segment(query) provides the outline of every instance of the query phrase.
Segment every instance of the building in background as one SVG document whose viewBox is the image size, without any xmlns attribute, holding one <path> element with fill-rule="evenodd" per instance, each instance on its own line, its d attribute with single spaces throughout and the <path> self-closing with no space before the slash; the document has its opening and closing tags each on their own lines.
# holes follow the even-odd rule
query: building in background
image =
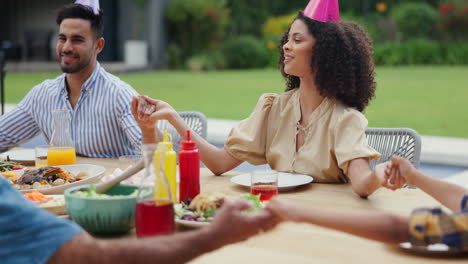
<svg viewBox="0 0 468 264">
<path fill-rule="evenodd" d="M 106 41 L 105 47 L 98 60 L 105 62 L 124 62 L 130 66 L 146 68 L 165 68 L 165 50 L 167 41 L 164 25 L 164 8 L 169 0 L 100 0 L 100 5 L 104 12 L 104 37 Z M 51 61 L 55 59 L 55 45 L 57 37 L 58 28 L 55 21 L 57 11 L 62 5 L 75 2 L 71 0 L 50 0 L 46 1 L 28 0 L 0 0 L 0 48 L 5 50 L 9 61 L 27 62 L 34 61 Z M 136 54 L 130 54 L 132 51 L 131 47 L 134 40 L 138 40 Z M 135 60 L 142 56 L 143 61 Z"/>
</svg>

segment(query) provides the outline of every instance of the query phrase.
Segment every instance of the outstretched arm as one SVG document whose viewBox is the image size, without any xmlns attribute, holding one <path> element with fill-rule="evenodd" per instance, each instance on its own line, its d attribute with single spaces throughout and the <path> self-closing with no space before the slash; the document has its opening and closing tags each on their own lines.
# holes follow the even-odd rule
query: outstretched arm
<svg viewBox="0 0 468 264">
<path fill-rule="evenodd" d="M 403 217 L 382 212 L 370 211 L 331 210 L 327 209 L 303 207 L 296 204 L 294 202 L 274 197 L 267 206 L 271 211 L 284 220 L 307 223 L 333 229 L 369 239 L 387 243 L 399 243 L 408 241 L 408 219 Z"/>
<path fill-rule="evenodd" d="M 167 120 L 177 131 L 183 139 L 185 139 L 187 130 L 191 129 L 174 108 L 164 101 L 156 100 L 146 97 L 140 97 L 139 103 L 134 103 L 135 114 L 134 115 L 141 126 L 145 124 L 148 126 L 153 125 L 159 120 Z M 219 149 L 191 130 L 191 140 L 195 141 L 199 150 L 201 160 L 214 174 L 219 175 L 234 168 L 243 162 L 232 157 L 225 149 Z M 145 111 L 145 109 L 149 109 L 149 107 L 144 107 L 145 102 L 149 105 L 154 106 L 154 111 Z M 153 139 L 149 137 L 144 141 L 150 144 Z M 144 103 L 141 102 L 141 98 L 145 98 Z"/>
<path fill-rule="evenodd" d="M 459 211 L 461 200 L 465 194 L 468 194 L 468 190 L 461 186 L 428 176 L 419 171 L 406 159 L 399 157 L 392 157 L 391 163 L 391 167 L 386 169 L 386 173 L 391 175 L 390 178 L 400 178 L 410 185 L 416 186 L 437 200 L 445 206 L 454 211 Z"/>
<path fill-rule="evenodd" d="M 212 224 L 208 227 L 194 231 L 181 233 L 173 235 L 162 236 L 140 239 L 98 240 L 83 232 L 76 236 L 59 249 L 48 262 L 51 263 L 100 263 L 104 264 L 125 263 L 169 263 L 173 264 L 184 263 L 205 253 L 219 248 L 225 245 L 242 241 L 262 231 L 270 231 L 278 222 L 278 218 L 268 210 L 253 214 L 246 214 L 241 211 L 249 208 L 249 204 L 242 202 L 226 202 L 215 216 Z"/>
</svg>

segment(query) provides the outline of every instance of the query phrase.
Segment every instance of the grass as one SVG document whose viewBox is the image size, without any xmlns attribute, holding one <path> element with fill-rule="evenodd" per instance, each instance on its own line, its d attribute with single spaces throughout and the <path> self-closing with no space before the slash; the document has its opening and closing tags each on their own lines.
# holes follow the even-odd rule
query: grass
<svg viewBox="0 0 468 264">
<path fill-rule="evenodd" d="M 468 98 L 468 66 L 411 66 L 409 67 L 378 67 L 377 72 L 377 97 L 366 110 L 366 115 L 369 120 L 369 126 L 378 127 L 409 127 L 417 130 L 419 134 L 468 138 L 468 116 L 463 106 Z M 187 110 L 201 111 L 210 118 L 243 119 L 250 114 L 261 94 L 270 92 L 281 93 L 284 89 L 284 83 L 279 73 L 273 69 L 260 70 L 212 72 L 200 73 L 159 71 L 155 72 L 120 74 L 119 77 L 129 83 L 140 93 L 167 101 L 180 111 Z M 58 73 L 8 73 L 5 81 L 6 85 L 6 102 L 11 103 L 18 103 L 31 87 L 45 79 L 57 77 Z"/>
</svg>

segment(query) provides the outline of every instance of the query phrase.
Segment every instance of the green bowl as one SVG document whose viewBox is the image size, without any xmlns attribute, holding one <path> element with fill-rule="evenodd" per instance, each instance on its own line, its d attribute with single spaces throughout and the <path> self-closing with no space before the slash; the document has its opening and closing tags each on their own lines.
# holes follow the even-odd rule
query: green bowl
<svg viewBox="0 0 468 264">
<path fill-rule="evenodd" d="M 128 196 L 138 189 L 138 185 L 120 184 L 107 191 L 105 194 L 114 195 L 126 195 L 126 196 L 107 198 L 98 198 L 78 197 L 72 194 L 75 191 L 90 185 L 83 185 L 68 189 L 64 192 L 66 203 L 66 208 L 69 216 L 87 231 L 94 234 L 118 234 L 125 233 L 134 227 L 134 220 L 136 201 L 136 195 Z"/>
</svg>

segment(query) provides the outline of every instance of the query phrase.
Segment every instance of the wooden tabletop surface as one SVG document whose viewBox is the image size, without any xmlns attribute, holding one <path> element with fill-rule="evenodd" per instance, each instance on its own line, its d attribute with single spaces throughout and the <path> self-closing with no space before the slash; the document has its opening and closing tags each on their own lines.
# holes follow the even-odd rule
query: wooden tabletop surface
<svg viewBox="0 0 468 264">
<path fill-rule="evenodd" d="M 391 246 L 328 229 L 306 224 L 288 223 L 283 223 L 274 230 L 254 237 L 244 242 L 228 246 L 195 259 L 190 263 L 211 263 L 222 264 L 237 263 L 349 263 L 387 263 L 391 264 L 402 263 L 444 263 L 461 262 L 466 263 L 467 259 L 465 254 L 462 258 L 444 257 L 431 257 L 410 253 L 395 246 Z M 349 184 L 324 184 L 312 183 L 287 192 L 281 192 L 280 196 L 294 201 L 305 206 L 342 209 L 380 210 L 402 215 L 409 215 L 413 209 L 418 207 L 439 206 L 438 202 L 418 189 L 403 189 L 392 191 L 383 188 L 378 190 L 367 199 L 362 199 L 352 192 Z M 208 169 L 201 169 L 201 192 L 221 191 L 230 194 L 240 195 L 249 192 L 248 188 L 231 183 L 230 178 L 238 174 L 238 172 L 229 172 L 219 176 L 214 176 Z M 109 159 L 92 159 L 79 157 L 77 163 L 86 163 L 104 166 L 107 170 L 106 173 L 110 173 L 119 166 L 117 160 Z"/>
</svg>

